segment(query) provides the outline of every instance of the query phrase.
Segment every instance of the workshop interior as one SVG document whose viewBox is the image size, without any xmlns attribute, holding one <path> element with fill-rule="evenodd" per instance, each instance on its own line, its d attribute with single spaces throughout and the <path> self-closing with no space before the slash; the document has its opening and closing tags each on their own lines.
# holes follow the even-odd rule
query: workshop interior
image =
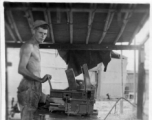
<svg viewBox="0 0 152 120">
<path fill-rule="evenodd" d="M 15 118 L 15 115 L 21 113 L 18 104 L 14 102 L 16 99 L 16 93 L 11 94 L 11 90 L 14 85 L 9 81 L 19 84 L 21 76 L 18 77 L 17 68 L 19 56 L 18 52 L 21 45 L 31 38 L 33 32 L 32 25 L 35 20 L 45 20 L 49 25 L 50 29 L 47 37 L 44 43 L 40 44 L 40 49 L 42 56 L 42 73 L 43 75 L 46 71 L 54 76 L 54 81 L 49 81 L 44 89 L 47 91 L 51 98 L 55 99 L 62 102 L 56 103 L 51 102 L 46 104 L 42 103 L 39 104 L 39 111 L 42 116 L 42 120 L 44 120 L 45 115 L 51 115 L 47 120 L 56 119 L 61 119 L 66 120 L 74 119 L 101 120 L 98 116 L 100 113 L 96 106 L 96 101 L 102 101 L 111 100 L 117 102 L 109 110 L 106 114 L 104 120 L 107 118 L 118 102 L 125 101 L 136 108 L 136 118 L 146 120 L 143 115 L 144 107 L 144 100 L 146 80 L 146 71 L 144 67 L 143 53 L 145 49 L 144 45 L 147 41 L 149 37 L 149 33 L 143 34 L 144 38 L 140 44 L 133 44 L 136 35 L 141 31 L 143 27 L 149 19 L 150 13 L 150 4 L 132 3 L 125 4 L 121 3 L 66 3 L 44 2 L 3 2 L 4 12 L 6 56 L 6 120 L 20 120 Z M 132 72 L 128 73 L 126 69 L 127 63 L 127 58 L 123 54 L 115 52 L 118 50 L 123 51 L 127 50 L 134 51 L 138 51 L 138 57 L 136 58 L 138 69 L 136 73 Z M 127 83 L 127 82 L 122 83 L 122 79 L 124 81 L 127 79 L 132 79 L 132 81 Z M 136 97 L 135 103 L 130 102 L 129 99 L 135 99 L 135 95 Z M 135 78 L 133 78 L 134 74 L 136 75 L 136 83 L 133 82 Z M 59 82 L 54 82 L 56 79 L 60 79 Z M 127 78 L 130 74 L 132 78 Z M 15 86 L 14 90 L 16 92 L 17 88 Z M 86 116 L 80 118 L 76 116 Z M 61 114 L 65 114 L 63 116 L 59 117 Z M 49 65 L 54 67 L 48 68 Z M 131 93 L 127 91 L 131 89 Z M 80 74 L 80 78 L 77 78 Z M 73 116 L 71 118 L 67 116 Z"/>
</svg>

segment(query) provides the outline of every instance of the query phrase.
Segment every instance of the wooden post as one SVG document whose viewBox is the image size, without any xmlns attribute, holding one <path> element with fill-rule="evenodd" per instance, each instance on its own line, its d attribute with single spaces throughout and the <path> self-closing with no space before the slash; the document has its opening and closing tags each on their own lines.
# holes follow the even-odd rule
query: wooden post
<svg viewBox="0 0 152 120">
<path fill-rule="evenodd" d="M 142 120 L 143 116 L 143 97 L 144 91 L 145 81 L 145 77 L 144 62 L 144 56 L 145 58 L 144 54 L 144 50 L 142 47 L 139 51 L 139 56 L 138 71 L 138 89 L 137 94 L 138 92 L 137 97 L 137 119 L 141 119 Z"/>
</svg>

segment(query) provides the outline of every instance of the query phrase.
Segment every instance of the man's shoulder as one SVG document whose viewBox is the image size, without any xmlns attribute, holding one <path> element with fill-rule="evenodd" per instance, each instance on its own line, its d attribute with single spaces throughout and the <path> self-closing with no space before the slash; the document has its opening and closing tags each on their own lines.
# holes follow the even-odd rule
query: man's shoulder
<svg viewBox="0 0 152 120">
<path fill-rule="evenodd" d="M 33 47 L 33 44 L 32 43 L 28 41 L 29 42 L 24 43 L 21 47 L 21 49 L 29 49 L 30 50 L 31 49 L 32 51 Z"/>
<path fill-rule="evenodd" d="M 20 52 L 32 52 L 34 47 L 33 48 L 33 44 L 31 42 L 28 42 L 24 43 L 21 47 Z"/>
</svg>

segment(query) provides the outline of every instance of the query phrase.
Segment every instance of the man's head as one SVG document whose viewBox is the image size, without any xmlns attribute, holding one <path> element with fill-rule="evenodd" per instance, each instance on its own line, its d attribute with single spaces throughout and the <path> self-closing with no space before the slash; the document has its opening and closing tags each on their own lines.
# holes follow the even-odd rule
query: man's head
<svg viewBox="0 0 152 120">
<path fill-rule="evenodd" d="M 34 32 L 34 36 L 37 41 L 40 45 L 41 42 L 42 44 L 43 42 L 47 36 L 49 28 L 49 26 L 46 22 L 41 20 L 38 20 L 34 22 L 33 26 Z"/>
</svg>

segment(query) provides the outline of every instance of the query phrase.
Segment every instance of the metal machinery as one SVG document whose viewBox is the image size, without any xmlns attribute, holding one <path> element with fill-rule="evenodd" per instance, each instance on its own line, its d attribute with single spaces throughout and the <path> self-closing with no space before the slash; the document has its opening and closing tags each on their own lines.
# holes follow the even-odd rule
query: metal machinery
<svg viewBox="0 0 152 120">
<path fill-rule="evenodd" d="M 49 105 L 49 111 L 64 111 L 66 114 L 71 115 L 88 115 L 97 114 L 97 110 L 94 110 L 95 96 L 95 87 L 91 84 L 89 75 L 88 68 L 86 64 L 85 63 L 82 67 L 82 72 L 84 76 L 84 81 L 79 80 L 75 80 L 75 76 L 73 70 L 74 69 L 70 69 L 65 71 L 66 73 L 69 85 L 69 87 L 65 90 L 52 89 L 51 83 L 49 81 L 50 87 L 51 88 L 50 95 L 51 99 L 53 99 L 57 101 L 63 101 L 65 102 L 51 103 Z"/>
</svg>

